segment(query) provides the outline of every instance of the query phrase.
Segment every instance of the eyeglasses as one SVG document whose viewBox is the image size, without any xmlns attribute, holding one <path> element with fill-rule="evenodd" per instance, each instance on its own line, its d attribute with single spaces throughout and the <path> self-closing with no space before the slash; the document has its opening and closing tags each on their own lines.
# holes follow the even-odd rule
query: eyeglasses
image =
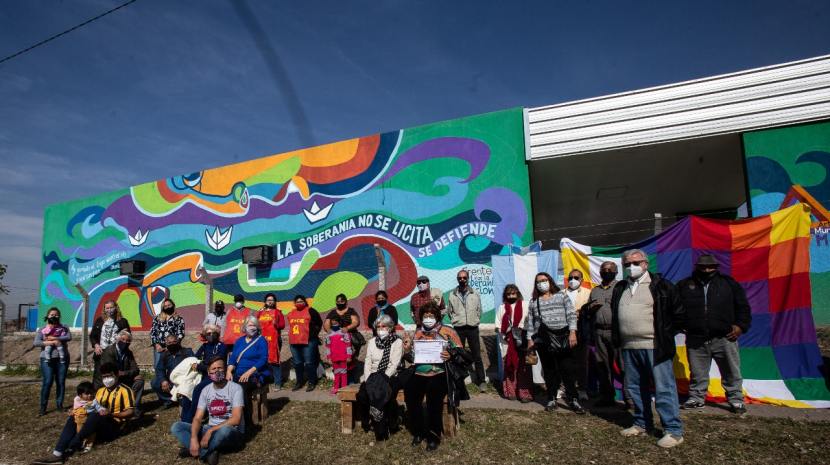
<svg viewBox="0 0 830 465">
<path fill-rule="evenodd" d="M 571 280 L 569 279 L 574 279 L 581 280 L 581 277 L 574 275 L 570 275 L 568 279 Z"/>
<path fill-rule="evenodd" d="M 633 265 L 635 266 L 639 266 L 647 261 L 643 260 L 639 260 L 637 261 L 632 261 L 625 263 L 623 263 L 623 266 L 626 267 Z"/>
<path fill-rule="evenodd" d="M 426 283 L 430 282 L 428 281 L 430 280 L 417 280 L 417 283 L 421 284 Z"/>
</svg>

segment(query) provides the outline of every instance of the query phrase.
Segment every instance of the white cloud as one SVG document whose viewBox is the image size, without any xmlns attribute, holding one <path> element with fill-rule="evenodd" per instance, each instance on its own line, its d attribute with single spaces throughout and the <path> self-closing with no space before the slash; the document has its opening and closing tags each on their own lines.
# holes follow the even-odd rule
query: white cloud
<svg viewBox="0 0 830 465">
<path fill-rule="evenodd" d="M 35 240 L 39 242 L 42 235 L 43 219 L 41 216 L 34 216 L 17 213 L 7 209 L 0 208 L 0 243 L 5 244 L 0 252 L 0 259 L 15 247 L 8 247 L 11 243 L 11 238 L 17 238 L 15 242 L 20 243 L 19 239 L 24 239 L 26 243 Z"/>
</svg>

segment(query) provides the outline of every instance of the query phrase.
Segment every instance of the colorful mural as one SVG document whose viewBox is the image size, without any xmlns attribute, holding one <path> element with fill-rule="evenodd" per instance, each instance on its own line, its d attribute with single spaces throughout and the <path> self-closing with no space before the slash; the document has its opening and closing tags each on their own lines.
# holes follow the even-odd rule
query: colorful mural
<svg viewBox="0 0 830 465">
<path fill-rule="evenodd" d="M 462 266 L 481 278 L 474 283 L 483 295 L 486 323 L 493 320 L 490 256 L 500 254 L 510 243 L 526 244 L 532 241 L 528 176 L 525 160 L 521 109 L 515 109 L 348 140 L 155 181 L 87 199 L 49 206 L 45 213 L 40 308 L 58 307 L 74 326 L 81 325 L 82 296 L 74 285 L 79 284 L 90 293 L 89 322 L 100 312 L 105 299 L 116 299 L 133 327 L 148 328 L 164 297 L 173 297 L 191 329 L 199 325 L 204 315 L 205 280 L 213 282 L 214 298 L 230 301 L 235 293 L 245 294 L 251 307 L 259 306 L 265 293 L 276 292 L 285 311 L 296 293 L 308 295 L 320 312 L 334 307 L 334 295 L 345 293 L 354 307 L 368 312 L 378 287 L 377 244 L 386 263 L 385 285 L 391 301 L 406 310 L 418 274 L 430 275 L 433 284 L 448 291 Z M 275 263 L 269 267 L 250 267 L 241 263 L 243 246 L 273 245 Z M 118 262 L 129 259 L 146 261 L 148 269 L 138 283 L 119 275 Z M 409 311 L 400 311 L 402 322 L 409 323 Z"/>
<path fill-rule="evenodd" d="M 811 261 L 810 276 L 813 299 L 813 315 L 817 324 L 830 324 L 830 235 L 830 213 L 828 209 L 830 205 L 830 122 L 812 124 L 760 131 L 743 134 L 752 216 L 761 216 L 791 205 L 797 201 L 808 204 L 812 210 L 811 249 Z"/>
</svg>

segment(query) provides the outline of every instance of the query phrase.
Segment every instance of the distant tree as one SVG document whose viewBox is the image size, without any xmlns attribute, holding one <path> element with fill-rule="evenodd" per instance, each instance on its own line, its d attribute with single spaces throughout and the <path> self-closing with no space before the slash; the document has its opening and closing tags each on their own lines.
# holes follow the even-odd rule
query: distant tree
<svg viewBox="0 0 830 465">
<path fill-rule="evenodd" d="M 2 281 L 7 270 L 7 266 L 4 264 L 0 263 L 0 294 L 9 294 L 10 291 L 8 287 L 2 283 Z"/>
</svg>

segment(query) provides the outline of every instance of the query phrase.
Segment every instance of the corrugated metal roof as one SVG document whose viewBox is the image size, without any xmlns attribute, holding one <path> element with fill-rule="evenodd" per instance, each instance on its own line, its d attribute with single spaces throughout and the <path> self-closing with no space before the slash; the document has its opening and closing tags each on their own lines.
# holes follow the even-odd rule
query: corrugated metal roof
<svg viewBox="0 0 830 465">
<path fill-rule="evenodd" d="M 607 150 L 779 126 L 830 118 L 830 55 L 804 60 L 680 83 L 561 104 L 525 109 L 527 155 L 529 159 L 547 158 Z"/>
</svg>

